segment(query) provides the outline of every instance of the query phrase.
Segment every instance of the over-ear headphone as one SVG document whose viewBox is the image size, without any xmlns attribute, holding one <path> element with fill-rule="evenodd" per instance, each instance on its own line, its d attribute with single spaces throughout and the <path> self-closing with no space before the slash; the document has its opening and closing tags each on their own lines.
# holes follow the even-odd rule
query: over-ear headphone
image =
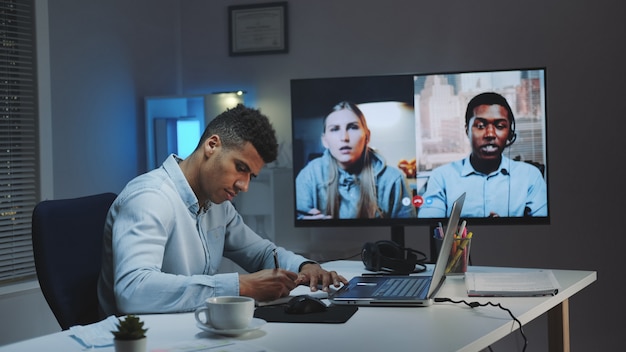
<svg viewBox="0 0 626 352">
<path fill-rule="evenodd" d="M 515 120 L 513 116 L 510 120 L 511 122 L 511 126 L 510 124 L 509 131 L 508 140 L 506 146 L 507 147 L 511 145 L 515 142 L 517 136 L 515 130 Z"/>
<path fill-rule="evenodd" d="M 361 254 L 361 257 L 366 269 L 372 271 L 387 271 L 399 274 L 407 274 L 424 271 L 427 267 L 423 264 L 427 257 L 423 252 L 408 248 L 403 247 L 392 241 L 378 241 L 374 243 L 368 242 L 364 244 Z"/>
</svg>

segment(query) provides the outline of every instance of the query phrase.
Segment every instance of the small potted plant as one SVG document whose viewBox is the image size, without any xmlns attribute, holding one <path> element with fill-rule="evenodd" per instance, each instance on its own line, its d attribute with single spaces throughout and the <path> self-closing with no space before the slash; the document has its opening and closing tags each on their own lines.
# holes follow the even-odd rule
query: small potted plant
<svg viewBox="0 0 626 352">
<path fill-rule="evenodd" d="M 132 314 L 130 315 L 126 315 L 124 319 L 118 318 L 117 329 L 118 330 L 112 331 L 114 338 L 115 352 L 145 352 L 146 350 L 147 341 L 145 333 L 148 330 L 144 328 L 144 322 L 140 320 L 140 318 Z"/>
</svg>

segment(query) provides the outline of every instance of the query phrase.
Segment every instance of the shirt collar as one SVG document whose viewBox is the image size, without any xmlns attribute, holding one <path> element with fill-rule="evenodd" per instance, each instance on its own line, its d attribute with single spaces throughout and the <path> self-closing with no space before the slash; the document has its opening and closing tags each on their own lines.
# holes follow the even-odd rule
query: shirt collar
<svg viewBox="0 0 626 352">
<path fill-rule="evenodd" d="M 194 214 L 199 214 L 202 212 L 206 212 L 211 206 L 211 201 L 206 202 L 200 207 L 198 200 L 190 186 L 179 165 L 182 160 L 179 156 L 172 154 L 163 162 L 162 166 L 165 170 L 174 184 L 176 190 L 188 208 L 188 210 Z"/>
<path fill-rule="evenodd" d="M 497 170 L 486 176 L 495 175 L 501 173 L 504 175 L 509 175 L 510 165 L 511 160 L 503 155 L 499 166 Z M 471 164 L 469 156 L 463 159 L 463 163 L 461 173 L 462 176 L 468 176 L 472 174 L 485 175 L 484 174 L 475 170 Z"/>
</svg>

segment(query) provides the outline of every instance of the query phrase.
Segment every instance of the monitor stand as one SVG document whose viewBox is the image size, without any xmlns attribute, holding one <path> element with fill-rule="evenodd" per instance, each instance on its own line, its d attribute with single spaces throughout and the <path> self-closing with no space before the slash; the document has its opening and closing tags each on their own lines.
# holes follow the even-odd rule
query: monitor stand
<svg viewBox="0 0 626 352">
<path fill-rule="evenodd" d="M 392 225 L 391 228 L 391 240 L 397 244 L 402 247 L 405 247 L 405 245 L 404 226 L 400 225 Z"/>
<path fill-rule="evenodd" d="M 441 247 L 441 242 L 433 237 L 434 232 L 438 225 L 431 225 L 428 232 L 430 247 L 429 263 L 435 263 L 438 257 L 439 252 Z M 400 246 L 405 248 L 405 243 L 404 226 L 398 225 L 392 225 L 391 228 L 391 240 Z"/>
</svg>

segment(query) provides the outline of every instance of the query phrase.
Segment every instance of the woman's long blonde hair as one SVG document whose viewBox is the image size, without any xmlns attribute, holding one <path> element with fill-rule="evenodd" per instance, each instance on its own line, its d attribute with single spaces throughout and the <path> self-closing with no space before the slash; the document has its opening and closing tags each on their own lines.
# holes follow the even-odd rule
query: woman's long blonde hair
<svg viewBox="0 0 626 352">
<path fill-rule="evenodd" d="M 368 137 L 361 155 L 361 159 L 353 169 L 355 181 L 360 187 L 360 196 L 357 205 L 356 218 L 374 218 L 378 213 L 382 218 L 384 215 L 377 203 L 377 194 L 376 181 L 370 157 L 369 139 Z M 332 157 L 329 166 L 329 177 L 327 181 L 327 195 L 326 214 L 332 215 L 332 218 L 339 218 L 339 212 L 341 199 L 338 188 L 339 170 L 336 159 Z M 364 129 L 369 133 L 366 120 L 363 113 L 356 104 L 346 101 L 342 101 L 334 106 L 331 111 L 324 120 L 324 134 L 326 129 L 326 119 L 331 113 L 342 110 L 346 110 L 350 111 L 356 115 Z"/>
</svg>

